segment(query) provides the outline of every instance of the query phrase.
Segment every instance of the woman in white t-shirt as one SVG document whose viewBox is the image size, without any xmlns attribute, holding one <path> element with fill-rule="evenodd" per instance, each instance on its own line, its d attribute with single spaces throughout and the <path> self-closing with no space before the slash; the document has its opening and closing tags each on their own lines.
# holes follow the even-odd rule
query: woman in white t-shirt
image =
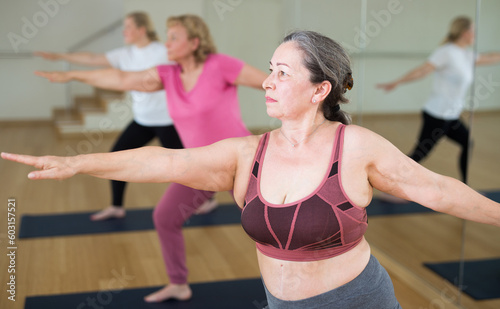
<svg viewBox="0 0 500 309">
<path fill-rule="evenodd" d="M 419 162 L 426 157 L 441 138 L 445 136 L 458 143 L 462 149 L 459 163 L 463 182 L 467 180 L 467 163 L 469 131 L 460 119 L 461 114 L 464 107 L 466 93 L 473 80 L 473 74 L 474 60 L 476 65 L 485 65 L 500 62 L 500 53 L 492 53 L 479 55 L 475 57 L 473 52 L 469 47 L 473 44 L 475 36 L 473 22 L 467 17 L 457 17 L 452 22 L 449 32 L 442 45 L 432 53 L 427 62 L 411 71 L 393 82 L 377 85 L 377 87 L 390 91 L 402 84 L 420 79 L 434 72 L 434 78 L 432 92 L 423 109 L 423 123 L 418 142 L 414 149 L 409 156 L 417 162 Z"/>
<path fill-rule="evenodd" d="M 73 63 L 82 65 L 112 67 L 125 71 L 141 71 L 162 64 L 168 64 L 166 47 L 159 42 L 152 23 L 148 15 L 142 12 L 134 12 L 127 15 L 124 21 L 123 37 L 127 46 L 115 49 L 103 54 L 98 54 L 86 52 L 66 53 L 58 53 L 36 52 L 37 55 L 49 60 L 63 60 Z M 184 148 L 167 109 L 165 90 L 160 91 L 152 92 L 129 91 L 132 99 L 133 120 L 119 137 L 111 151 L 118 151 L 136 148 L 146 145 L 156 136 L 164 147 L 176 149 Z M 112 195 L 112 205 L 90 217 L 93 221 L 124 217 L 123 199 L 126 186 L 126 182 L 118 181 L 111 181 Z M 204 207 L 205 211 L 215 206 L 215 202 L 212 198 Z"/>
</svg>

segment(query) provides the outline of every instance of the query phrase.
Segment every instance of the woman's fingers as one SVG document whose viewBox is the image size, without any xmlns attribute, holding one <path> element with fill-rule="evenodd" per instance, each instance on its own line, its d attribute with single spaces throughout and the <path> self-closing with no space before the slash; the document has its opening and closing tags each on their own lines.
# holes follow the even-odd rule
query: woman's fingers
<svg viewBox="0 0 500 309">
<path fill-rule="evenodd" d="M 35 171 L 31 172 L 28 174 L 28 178 L 32 180 L 51 179 L 63 179 L 67 177 L 62 177 L 57 174 L 53 169 L 48 169 L 50 170 Z"/>
<path fill-rule="evenodd" d="M 51 80 L 51 76 L 52 74 L 51 72 L 35 71 L 34 74 L 41 77 Z"/>
<path fill-rule="evenodd" d="M 40 163 L 40 158 L 32 156 L 26 155 L 13 154 L 9 153 L 2 152 L 0 156 L 4 159 L 23 164 L 33 166 L 37 168 L 43 168 L 43 163 L 41 166 Z M 41 177 L 40 172 L 31 172 L 27 175 L 29 179 L 41 179 Z"/>
<path fill-rule="evenodd" d="M 382 89 L 386 91 L 390 91 L 394 89 L 395 87 L 395 85 L 393 84 L 377 84 L 376 87 Z"/>
<path fill-rule="evenodd" d="M 38 157 L 26 155 L 13 154 L 7 153 L 1 153 L 1 157 L 4 159 L 27 165 L 33 166 L 40 170 L 38 171 L 29 172 L 28 177 L 30 179 L 63 179 L 71 177 L 75 175 L 75 171 L 67 161 L 68 159 L 66 158 L 51 156 Z"/>
<path fill-rule="evenodd" d="M 64 83 L 69 81 L 67 74 L 64 72 L 49 72 L 39 71 L 35 71 L 34 74 L 41 77 L 45 78 L 52 82 L 55 82 Z"/>
<path fill-rule="evenodd" d="M 33 53 L 36 56 L 41 57 L 48 60 L 54 60 L 55 58 L 53 54 L 51 53 L 41 51 L 37 51 Z"/>
<path fill-rule="evenodd" d="M 35 166 L 36 166 L 40 159 L 40 158 L 32 156 L 26 155 L 13 154 L 9 153 L 2 152 L 1 155 L 2 158 L 8 160 L 28 165 Z"/>
</svg>

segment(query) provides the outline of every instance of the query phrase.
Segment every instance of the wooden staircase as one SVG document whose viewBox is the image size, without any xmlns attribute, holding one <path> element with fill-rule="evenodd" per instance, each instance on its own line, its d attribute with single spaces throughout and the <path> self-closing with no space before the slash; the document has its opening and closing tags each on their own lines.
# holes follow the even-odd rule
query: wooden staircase
<svg viewBox="0 0 500 309">
<path fill-rule="evenodd" d="M 81 137 L 82 133 L 99 130 L 103 134 L 120 132 L 129 123 L 132 118 L 132 112 L 128 103 L 126 96 L 123 92 L 119 92 L 95 88 L 93 95 L 87 96 L 77 96 L 74 100 L 74 105 L 71 109 L 59 108 L 53 110 L 53 121 L 56 132 L 59 137 L 64 138 Z"/>
</svg>

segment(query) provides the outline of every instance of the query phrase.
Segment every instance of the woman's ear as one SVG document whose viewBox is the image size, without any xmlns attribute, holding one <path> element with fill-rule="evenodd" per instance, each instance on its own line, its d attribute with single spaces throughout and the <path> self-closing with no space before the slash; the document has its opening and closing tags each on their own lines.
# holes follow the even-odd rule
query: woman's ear
<svg viewBox="0 0 500 309">
<path fill-rule="evenodd" d="M 147 36 L 147 32 L 148 33 L 146 28 L 145 26 L 141 26 L 140 28 L 139 26 L 139 32 L 140 30 L 143 34 L 143 35 Z"/>
<path fill-rule="evenodd" d="M 198 49 L 200 43 L 200 39 L 197 37 L 194 38 L 190 40 L 192 44 L 192 50 L 194 51 Z"/>
<path fill-rule="evenodd" d="M 332 88 L 331 84 L 330 82 L 325 80 L 316 87 L 315 92 L 313 98 L 313 103 L 318 102 L 318 103 L 324 101 L 329 94 Z"/>
</svg>

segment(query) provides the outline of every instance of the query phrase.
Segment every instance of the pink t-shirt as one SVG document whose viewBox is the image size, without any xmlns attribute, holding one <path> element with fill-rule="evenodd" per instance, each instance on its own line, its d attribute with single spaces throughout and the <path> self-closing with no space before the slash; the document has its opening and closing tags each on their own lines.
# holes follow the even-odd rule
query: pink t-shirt
<svg viewBox="0 0 500 309">
<path fill-rule="evenodd" d="M 237 94 L 237 87 L 234 83 L 245 63 L 238 59 L 221 54 L 211 54 L 206 60 L 202 71 L 194 88 L 190 92 L 185 91 L 180 77 L 181 69 L 180 65 L 159 65 L 157 69 L 167 94 L 167 102 L 170 115 L 185 147 L 189 148 L 205 146 L 229 137 L 238 137 L 250 135 L 242 120 Z"/>
</svg>

